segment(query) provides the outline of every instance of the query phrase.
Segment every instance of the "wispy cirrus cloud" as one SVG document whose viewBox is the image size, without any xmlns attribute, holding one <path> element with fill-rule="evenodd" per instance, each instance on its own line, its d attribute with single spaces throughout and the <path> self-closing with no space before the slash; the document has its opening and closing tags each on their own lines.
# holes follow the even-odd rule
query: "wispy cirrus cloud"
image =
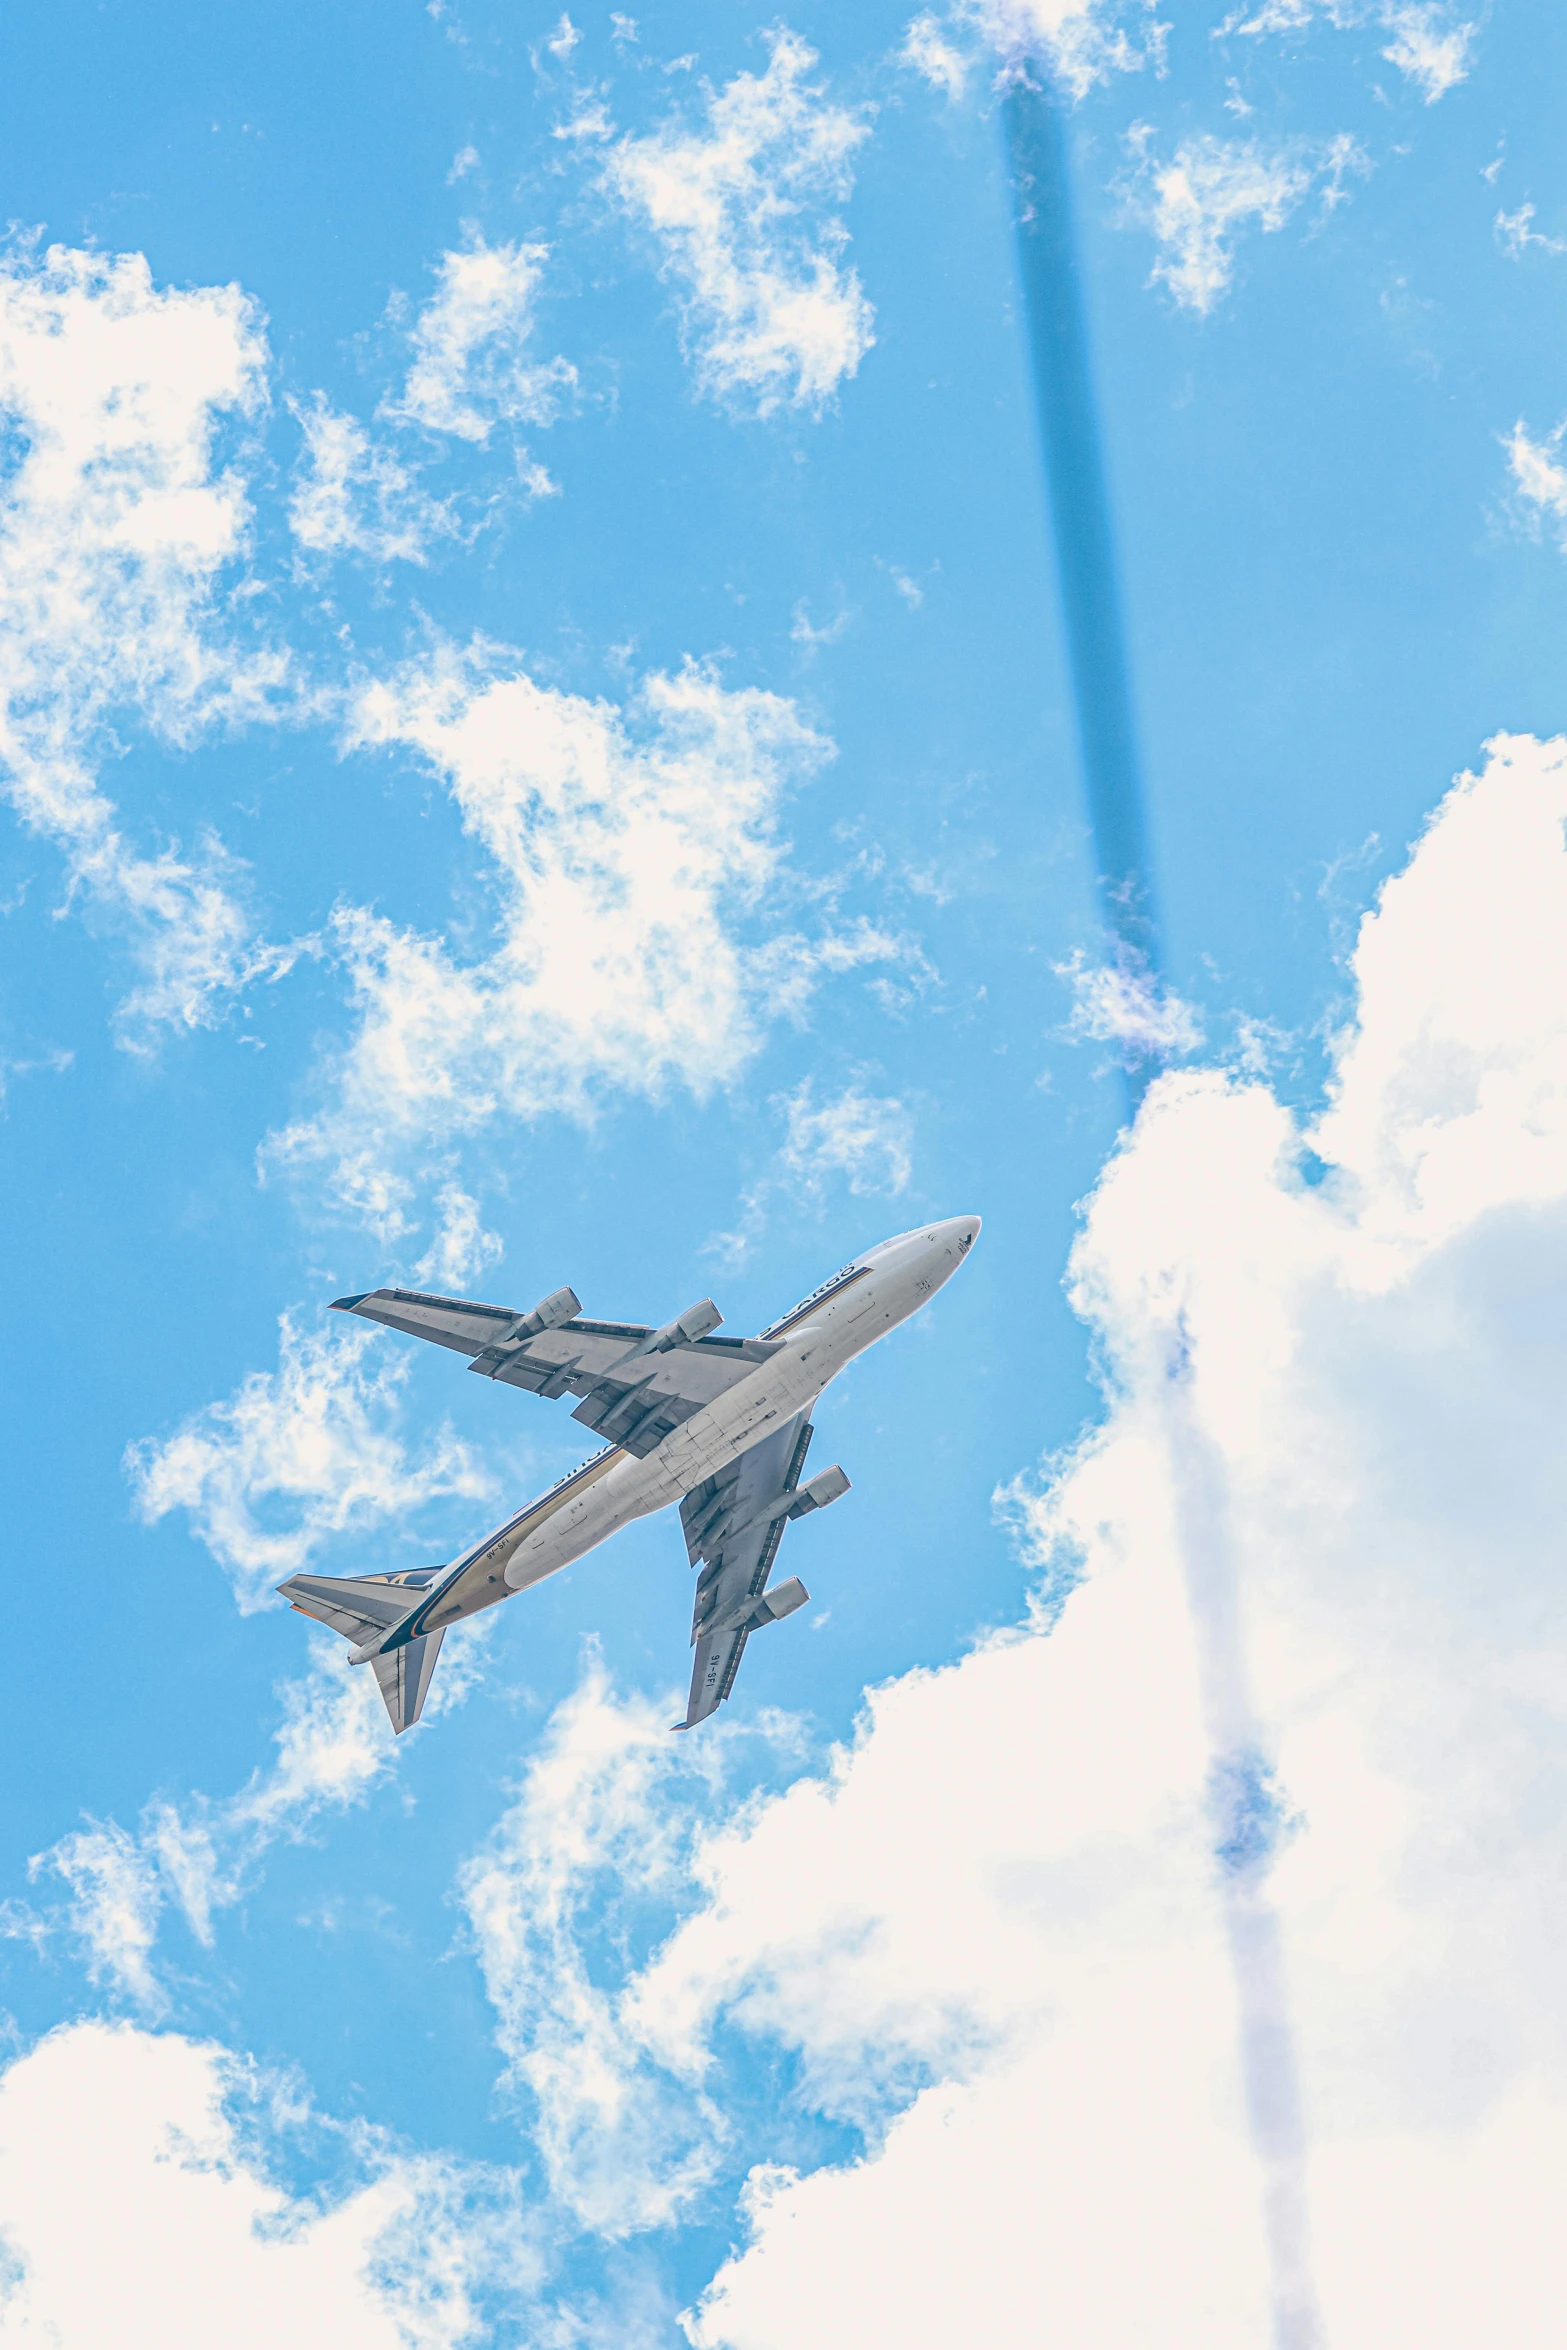
<svg viewBox="0 0 1567 2350">
<path fill-rule="evenodd" d="M 1404 75 L 1427 105 L 1433 104 L 1468 77 L 1479 32 L 1479 21 L 1465 18 L 1446 0 L 1262 0 L 1262 6 L 1236 8 L 1216 29 L 1215 38 L 1302 34 L 1319 21 L 1341 30 L 1372 24 L 1388 37 L 1380 55 Z"/>
<path fill-rule="evenodd" d="M 0 258 L 0 410 L 16 454 L 0 493 L 0 776 L 21 823 L 60 849 L 73 898 L 129 943 L 140 975 L 120 1012 L 123 1041 L 136 1044 L 163 1027 L 204 1027 L 223 1017 L 237 990 L 285 970 L 293 955 L 259 940 L 244 870 L 212 832 L 199 828 L 191 844 L 141 839 L 100 786 L 99 769 L 117 753 L 116 725 L 141 724 L 166 745 L 186 746 L 204 729 L 275 716 L 291 676 L 287 654 L 251 640 L 223 599 L 223 575 L 246 554 L 250 510 L 240 473 L 215 455 L 221 426 L 254 418 L 264 402 L 267 352 L 260 316 L 238 287 L 158 288 L 144 258 L 13 241 Z"/>
<path fill-rule="evenodd" d="M 433 546 L 456 535 L 459 527 L 452 500 L 433 499 L 419 484 L 416 471 L 391 448 L 375 440 L 358 420 L 333 408 L 319 392 L 312 402 L 295 406 L 304 441 L 288 506 L 289 524 L 300 547 L 313 556 L 358 555 L 381 567 L 396 561 L 425 566 Z"/>
<path fill-rule="evenodd" d="M 1477 21 L 1461 19 L 1451 7 L 1422 0 L 1398 0 L 1381 11 L 1380 21 L 1389 38 L 1382 55 L 1414 84 L 1427 105 L 1433 104 L 1468 77 L 1479 29 Z"/>
<path fill-rule="evenodd" d="M 1525 201 L 1511 214 L 1499 210 L 1492 228 L 1497 241 L 1510 258 L 1520 261 L 1527 250 L 1534 249 L 1553 255 L 1560 255 L 1567 251 L 1567 240 L 1556 238 L 1535 229 L 1536 208 L 1532 202 Z"/>
<path fill-rule="evenodd" d="M 167 2011 L 170 1990 L 153 1956 L 166 1915 L 180 1913 L 199 1946 L 213 1947 L 216 1914 L 238 1901 L 272 1845 L 304 1836 L 324 1812 L 352 1807 L 395 1765 L 395 1749 L 376 1683 L 368 1669 L 351 1670 L 337 1640 L 313 1632 L 310 1671 L 282 1685 L 283 1720 L 275 1736 L 276 1758 L 228 1798 L 194 1794 L 182 1804 L 160 1797 L 147 1803 L 134 1829 L 92 1818 L 31 1860 L 28 1871 L 36 1885 L 64 1884 L 64 1904 L 31 1915 L 40 1936 L 64 1933 L 77 1945 L 92 1981 L 151 2016 Z"/>
<path fill-rule="evenodd" d="M 834 1176 L 842 1176 L 854 1194 L 895 1196 L 907 1189 L 912 1173 L 913 1120 L 905 1104 L 898 1097 L 872 1095 L 855 1083 L 824 1099 L 818 1099 L 810 1079 L 783 1100 L 788 1129 L 779 1155 L 783 1171 L 799 1186 L 816 1193 Z"/>
<path fill-rule="evenodd" d="M 660 1903 L 682 1886 L 694 1815 L 680 1816 L 667 1799 L 677 1786 L 694 1799 L 714 1784 L 722 1748 L 669 1738 L 670 1701 L 620 1700 L 592 1651 L 580 1686 L 556 1711 L 509 1810 L 486 1845 L 460 1872 L 461 1897 L 493 2007 L 509 2085 L 524 2097 L 555 2198 L 586 2226 L 611 2239 L 669 2223 L 712 2178 L 723 2118 L 694 2077 L 678 2096 L 646 2048 L 625 2003 L 596 1979 L 584 1949 L 590 1914 L 607 1890 L 623 1920 L 636 1911 L 660 1915 Z"/>
<path fill-rule="evenodd" d="M 1072 990 L 1073 1001 L 1067 1033 L 1076 1040 L 1113 1043 L 1132 1066 L 1147 1060 L 1166 1060 L 1195 1052 L 1203 1042 L 1202 1021 L 1194 1008 L 1162 985 L 1146 965 L 1127 956 L 1113 964 L 1094 964 L 1079 950 L 1055 971 Z"/>
<path fill-rule="evenodd" d="M 1115 73 L 1162 69 L 1170 25 L 1157 21 L 1154 0 L 955 0 L 943 11 L 926 10 L 909 23 L 898 59 L 952 99 L 960 96 L 977 67 L 993 78 L 1042 65 L 1076 100 Z"/>
<path fill-rule="evenodd" d="M 677 120 L 652 133 L 624 136 L 610 149 L 601 174 L 604 190 L 653 238 L 663 276 L 677 289 L 682 337 L 701 395 L 762 418 L 785 410 L 819 415 L 856 371 L 873 342 L 873 313 L 856 273 L 841 261 L 848 234 L 835 210 L 851 193 L 855 152 L 870 133 L 864 110 L 833 104 L 813 78 L 818 56 L 799 36 L 782 26 L 767 35 L 770 57 L 762 74 L 743 73 L 707 97 L 705 125 L 693 130 Z"/>
<path fill-rule="evenodd" d="M 486 444 L 497 424 L 543 426 L 552 422 L 575 393 L 578 372 L 561 356 L 541 360 L 534 351 L 538 299 L 550 250 L 543 243 L 504 242 L 493 246 L 471 225 L 461 246 L 441 255 L 435 292 L 419 312 L 409 333 L 413 357 L 401 392 L 385 405 L 388 416 L 475 444 Z M 547 494 L 553 486 L 543 468 L 520 456 L 523 479 L 535 494 Z"/>
<path fill-rule="evenodd" d="M 1247 228 L 1275 234 L 1314 190 L 1324 213 L 1347 200 L 1346 178 L 1370 169 L 1365 156 L 1347 133 L 1317 144 L 1297 142 L 1271 147 L 1252 139 L 1227 141 L 1205 134 L 1180 141 L 1168 162 L 1156 156 L 1151 127 L 1139 124 L 1129 136 L 1135 163 L 1119 187 L 1129 218 L 1150 230 L 1159 249 L 1148 282 L 1163 285 L 1179 305 L 1205 317 L 1216 307 L 1234 280 L 1236 238 Z"/>
<path fill-rule="evenodd" d="M 324 1106 L 270 1138 L 263 1164 L 298 1175 L 329 1168 L 333 1196 L 391 1241 L 407 1234 L 415 1177 L 455 1136 L 482 1134 L 499 1118 L 587 1117 L 611 1091 L 657 1098 L 678 1085 L 700 1099 L 734 1078 L 756 1051 L 770 1019 L 801 1016 L 823 974 L 902 957 L 901 943 L 868 923 L 825 925 L 812 937 L 760 918 L 790 884 L 778 822 L 786 798 L 833 754 L 787 699 L 756 689 L 728 689 L 702 665 L 644 678 L 623 707 L 538 686 L 503 647 L 439 648 L 360 694 L 353 723 L 356 745 L 410 750 L 449 789 L 467 832 L 484 855 L 496 913 L 489 952 L 461 961 L 442 938 L 406 929 L 367 907 L 339 905 L 330 940 L 350 987 L 358 1024 L 318 1075 Z"/>
<path fill-rule="evenodd" d="M 1557 525 L 1563 549 L 1567 552 L 1567 466 L 1562 463 L 1562 443 L 1567 431 L 1567 419 L 1544 437 L 1534 437 L 1521 418 L 1503 442 L 1517 512 L 1535 533 L 1547 518 Z"/>
<path fill-rule="evenodd" d="M 744 1265 L 765 1228 L 774 1202 L 781 1196 L 819 1209 L 833 1183 L 842 1179 L 853 1196 L 895 1198 L 907 1189 L 913 1173 L 914 1119 L 906 1104 L 898 1097 L 870 1094 L 859 1081 L 822 1097 L 809 1077 L 791 1092 L 774 1096 L 769 1107 L 784 1120 L 785 1133 L 769 1170 L 743 1192 L 736 1228 L 713 1235 L 705 1250 L 732 1266 Z"/>
<path fill-rule="evenodd" d="M 327 1540 L 408 1516 L 435 1498 L 479 1499 L 490 1490 L 488 1478 L 466 1445 L 445 1425 L 411 1458 L 399 1428 L 400 1398 L 409 1363 L 377 1346 L 375 1333 L 353 1323 L 341 1331 L 307 1330 L 286 1314 L 281 1318 L 278 1368 L 250 1373 L 230 1399 L 204 1406 L 165 1439 L 142 1438 L 127 1449 L 125 1465 L 138 1515 L 150 1525 L 181 1509 L 195 1532 L 227 1574 L 244 1613 L 271 1605 L 276 1582 L 306 1566 Z M 460 1194 L 446 1203 L 464 1225 L 472 1219 L 473 1203 Z"/>
</svg>

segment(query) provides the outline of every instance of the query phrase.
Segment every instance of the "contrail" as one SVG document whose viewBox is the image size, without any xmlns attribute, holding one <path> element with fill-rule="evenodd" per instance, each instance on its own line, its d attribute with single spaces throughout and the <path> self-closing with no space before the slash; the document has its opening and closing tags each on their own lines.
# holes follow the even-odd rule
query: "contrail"
<svg viewBox="0 0 1567 2350">
<path fill-rule="evenodd" d="M 1003 102 L 1003 123 L 1018 198 L 1017 237 L 1039 423 L 1087 796 L 1104 914 L 1119 962 L 1156 984 L 1161 960 L 1111 516 L 1076 247 L 1064 138 L 1046 67 L 1035 66 L 1039 81 L 1015 75 Z M 1164 1420 L 1207 1735 L 1213 1755 L 1209 1788 L 1220 1889 L 1237 1997 L 1241 2073 L 1252 2147 L 1260 2170 L 1276 2350 L 1317 2350 L 1324 2338 L 1310 2261 L 1306 2137 L 1281 1935 L 1265 1878 L 1284 1821 L 1251 1695 L 1239 1610 L 1240 1591 L 1223 1457 L 1195 1411 L 1189 1363 L 1179 1348 L 1165 1378 Z M 1152 1072 L 1127 1072 L 1134 1112 Z"/>
</svg>

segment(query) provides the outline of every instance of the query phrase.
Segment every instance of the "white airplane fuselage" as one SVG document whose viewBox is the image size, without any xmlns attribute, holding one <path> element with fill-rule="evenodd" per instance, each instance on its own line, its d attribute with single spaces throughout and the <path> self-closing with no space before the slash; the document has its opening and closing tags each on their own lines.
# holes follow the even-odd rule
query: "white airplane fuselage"
<svg viewBox="0 0 1567 2350">
<path fill-rule="evenodd" d="M 416 1614 L 419 1632 L 440 1629 L 535 1584 L 585 1554 L 630 1521 L 664 1508 L 728 1466 L 747 1448 L 809 1406 L 845 1364 L 922 1307 L 960 1265 L 979 1228 L 979 1218 L 959 1217 L 932 1224 L 886 1242 L 853 1262 L 760 1336 L 778 1346 L 752 1373 L 673 1430 L 652 1452 L 640 1458 L 613 1444 L 474 1545 L 441 1576 Z"/>
</svg>

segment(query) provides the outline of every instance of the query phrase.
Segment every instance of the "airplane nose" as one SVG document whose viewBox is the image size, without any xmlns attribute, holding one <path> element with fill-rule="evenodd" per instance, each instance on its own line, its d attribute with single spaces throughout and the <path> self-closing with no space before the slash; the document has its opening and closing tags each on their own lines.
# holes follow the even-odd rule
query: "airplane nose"
<svg viewBox="0 0 1567 2350">
<path fill-rule="evenodd" d="M 949 1219 L 942 1235 L 949 1244 L 956 1243 L 960 1253 L 966 1252 L 982 1229 L 982 1219 L 977 1216 L 970 1215 Z"/>
</svg>

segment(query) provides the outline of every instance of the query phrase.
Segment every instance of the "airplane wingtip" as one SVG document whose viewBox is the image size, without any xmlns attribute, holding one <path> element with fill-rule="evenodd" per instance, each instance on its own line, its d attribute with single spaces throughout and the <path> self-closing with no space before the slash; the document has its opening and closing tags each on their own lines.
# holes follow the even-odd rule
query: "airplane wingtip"
<svg viewBox="0 0 1567 2350">
<path fill-rule="evenodd" d="M 331 1302 L 330 1310 L 353 1311 L 364 1298 L 371 1293 L 354 1293 Z"/>
</svg>

